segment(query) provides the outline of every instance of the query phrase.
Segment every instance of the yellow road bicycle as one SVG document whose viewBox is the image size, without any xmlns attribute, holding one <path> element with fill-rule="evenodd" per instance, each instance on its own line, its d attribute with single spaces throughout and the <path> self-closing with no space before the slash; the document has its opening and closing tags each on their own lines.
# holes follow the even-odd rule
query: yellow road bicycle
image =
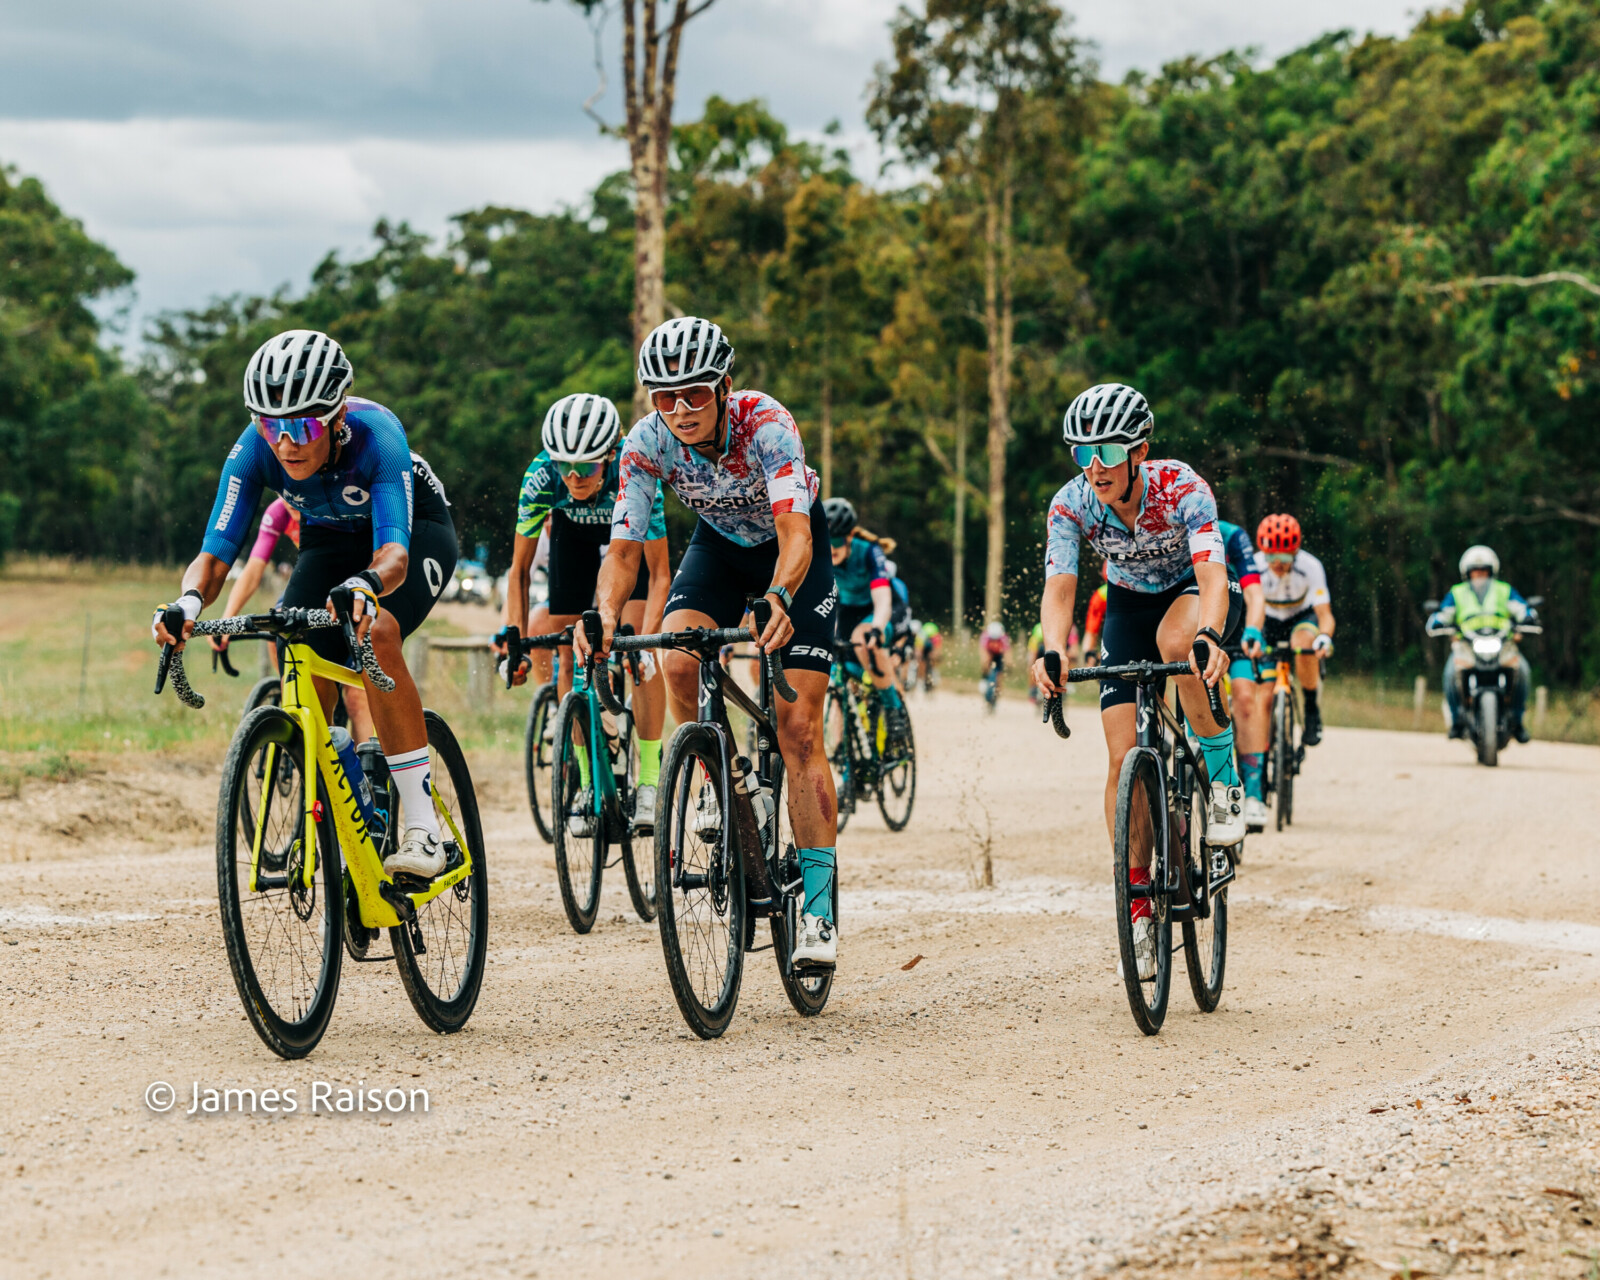
<svg viewBox="0 0 1600 1280">
<path fill-rule="evenodd" d="M 318 656 L 304 640 L 313 629 L 343 626 L 352 653 L 358 652 L 350 623 L 324 610 L 274 609 L 269 613 L 198 622 L 193 635 L 268 636 L 285 640 L 281 706 L 258 706 L 242 719 L 224 761 L 216 844 L 220 911 L 230 965 L 249 1020 L 268 1047 L 284 1058 L 302 1058 L 320 1042 L 332 1015 L 345 951 L 357 962 L 394 962 L 417 1015 L 436 1032 L 453 1032 L 465 1025 L 477 1001 L 486 956 L 488 911 L 483 839 L 472 781 L 462 752 L 448 724 L 433 711 L 424 712 L 431 758 L 433 799 L 447 854 L 446 871 L 430 882 L 391 879 L 382 864 L 405 828 L 396 788 L 376 750 L 351 770 L 342 761 L 312 682 L 316 677 L 359 688 L 363 671 L 381 691 L 395 687 L 379 666 L 368 640 L 359 648 L 360 667 L 347 667 Z M 205 702 L 187 683 L 180 652 L 168 645 L 161 657 L 155 692 L 159 694 L 168 676 L 180 700 L 197 709 Z M 389 953 L 373 954 L 380 930 L 388 929 Z M 165 619 L 169 631 L 178 634 L 182 614 Z"/>
</svg>

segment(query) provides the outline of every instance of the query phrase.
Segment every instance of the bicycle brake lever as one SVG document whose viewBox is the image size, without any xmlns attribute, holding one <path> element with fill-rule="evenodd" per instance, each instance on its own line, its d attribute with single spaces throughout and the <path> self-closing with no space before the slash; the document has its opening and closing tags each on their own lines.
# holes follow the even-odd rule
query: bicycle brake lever
<svg viewBox="0 0 1600 1280">
<path fill-rule="evenodd" d="M 1046 697 L 1044 702 L 1043 721 L 1051 724 L 1058 736 L 1065 739 L 1070 737 L 1070 727 L 1066 724 L 1063 711 L 1063 700 L 1060 694 L 1053 694 Z M 1047 651 L 1043 656 L 1047 674 L 1052 684 L 1060 685 L 1062 675 L 1060 654 L 1054 651 Z"/>
<path fill-rule="evenodd" d="M 177 650 L 176 643 L 163 646 L 158 665 L 158 670 L 153 693 L 159 697 L 165 686 L 170 667 Z M 186 618 L 182 609 L 175 606 L 165 610 L 162 619 L 163 625 L 169 634 L 181 637 Z"/>
<path fill-rule="evenodd" d="M 1206 648 L 1198 636 L 1194 643 L 1193 652 L 1196 665 L 1202 674 L 1202 683 L 1205 688 L 1212 717 L 1220 730 L 1230 727 L 1231 719 L 1222 706 L 1220 692 L 1216 685 L 1206 683 L 1203 676 L 1208 659 Z"/>
<path fill-rule="evenodd" d="M 515 674 L 520 669 L 523 653 L 519 627 L 507 626 L 504 632 L 506 655 L 501 664 L 501 670 L 508 689 L 512 688 Z"/>
</svg>

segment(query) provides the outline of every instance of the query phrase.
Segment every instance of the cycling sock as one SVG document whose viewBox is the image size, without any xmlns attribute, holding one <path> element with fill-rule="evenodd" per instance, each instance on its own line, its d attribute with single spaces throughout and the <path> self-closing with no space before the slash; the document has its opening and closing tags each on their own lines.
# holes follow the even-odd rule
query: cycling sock
<svg viewBox="0 0 1600 1280">
<path fill-rule="evenodd" d="M 430 755 L 427 746 L 413 751 L 392 755 L 386 754 L 385 759 L 399 794 L 405 827 L 419 827 L 436 836 L 441 835 L 432 799 Z"/>
<path fill-rule="evenodd" d="M 1318 712 L 1318 705 L 1319 689 L 1307 689 L 1302 687 L 1304 707 L 1307 717 Z"/>
<path fill-rule="evenodd" d="M 639 739 L 637 743 L 639 754 L 639 770 L 637 786 L 651 786 L 658 785 L 661 760 L 662 744 L 660 739 L 652 740 Z"/>
<path fill-rule="evenodd" d="M 1231 725 L 1212 737 L 1202 737 L 1198 739 L 1206 766 L 1212 781 L 1224 786 L 1239 786 L 1241 781 L 1234 763 L 1234 732 Z"/>
<path fill-rule="evenodd" d="M 1237 756 L 1239 769 L 1247 796 L 1264 801 L 1264 781 L 1263 777 L 1264 761 L 1264 753 L 1241 753 Z"/>
<path fill-rule="evenodd" d="M 836 849 L 831 847 L 800 848 L 798 855 L 802 873 L 804 901 L 803 912 L 819 916 L 831 923 L 834 919 L 834 884 L 836 872 Z"/>
<path fill-rule="evenodd" d="M 891 679 L 890 683 L 882 687 L 881 691 L 884 702 L 889 708 L 899 708 L 902 704 L 901 692 Z"/>
<path fill-rule="evenodd" d="M 586 743 L 579 741 L 573 741 L 572 747 L 578 763 L 581 787 L 590 787 L 591 775 L 589 754 Z"/>
<path fill-rule="evenodd" d="M 1152 914 L 1152 900 L 1147 897 L 1131 899 L 1131 919 L 1137 921 Z M 1129 884 L 1133 887 L 1148 887 L 1151 882 L 1149 867 L 1140 868 L 1134 867 L 1129 869 Z"/>
</svg>

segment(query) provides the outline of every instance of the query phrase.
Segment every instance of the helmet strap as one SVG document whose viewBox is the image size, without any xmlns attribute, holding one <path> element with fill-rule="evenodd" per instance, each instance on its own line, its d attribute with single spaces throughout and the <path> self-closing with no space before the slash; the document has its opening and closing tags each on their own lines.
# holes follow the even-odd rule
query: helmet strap
<svg viewBox="0 0 1600 1280">
<path fill-rule="evenodd" d="M 717 398 L 718 426 L 722 438 L 718 447 L 718 456 L 725 456 L 731 442 L 731 418 L 727 411 L 728 391 L 724 379 L 719 381 L 716 394 Z"/>
<path fill-rule="evenodd" d="M 1135 462 L 1130 456 L 1127 461 L 1128 471 L 1128 479 L 1123 493 L 1119 501 L 1119 506 L 1129 503 L 1140 464 Z"/>
</svg>

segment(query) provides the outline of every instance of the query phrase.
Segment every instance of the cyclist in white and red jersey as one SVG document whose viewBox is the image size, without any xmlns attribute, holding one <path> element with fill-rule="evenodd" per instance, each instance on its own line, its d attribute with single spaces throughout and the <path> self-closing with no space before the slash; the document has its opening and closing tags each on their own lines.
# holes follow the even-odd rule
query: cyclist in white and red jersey
<svg viewBox="0 0 1600 1280">
<path fill-rule="evenodd" d="M 1216 725 L 1200 682 L 1215 686 L 1227 666 L 1225 649 L 1243 622 L 1243 600 L 1227 571 L 1214 496 L 1205 481 L 1182 461 L 1148 459 L 1155 418 L 1142 394 L 1123 384 L 1100 384 L 1077 396 L 1064 417 L 1064 436 L 1082 473 L 1057 491 L 1048 509 L 1046 579 L 1041 611 L 1045 651 L 1068 652 L 1081 543 L 1086 540 L 1106 559 L 1107 603 L 1101 650 L 1103 663 L 1188 661 L 1195 674 L 1177 679 L 1183 709 L 1197 736 L 1213 788 L 1208 840 L 1214 846 L 1234 845 L 1245 837 L 1242 790 L 1234 758 L 1232 729 Z M 1113 679 L 1101 683 L 1101 715 L 1110 758 L 1105 794 L 1106 827 L 1114 834 L 1116 793 L 1123 759 L 1136 743 L 1135 685 Z M 1155 975 L 1156 960 L 1150 898 L 1133 900 L 1137 960 L 1141 980 Z M 1042 657 L 1034 665 L 1033 678 L 1049 695 L 1065 692 L 1050 677 Z M 1130 868 L 1130 884 L 1149 884 L 1148 851 L 1145 865 Z M 1205 641 L 1208 656 L 1203 670 L 1195 667 L 1192 652 L 1197 638 Z"/>
<path fill-rule="evenodd" d="M 1332 653 L 1335 624 L 1325 572 L 1320 561 L 1301 547 L 1302 533 L 1298 521 L 1289 514 L 1273 514 L 1262 519 L 1256 535 L 1257 557 L 1265 599 L 1264 644 L 1269 648 L 1286 639 L 1296 651 L 1296 674 L 1302 689 L 1304 709 L 1303 744 L 1317 746 L 1322 734 L 1319 702 L 1322 659 Z M 1269 718 L 1273 685 L 1262 681 L 1259 692 L 1263 717 Z"/>
<path fill-rule="evenodd" d="M 825 968 L 837 963 L 835 888 L 837 799 L 822 737 L 823 705 L 833 653 L 834 615 L 838 603 L 817 476 L 807 465 L 797 425 L 782 404 L 758 391 L 732 389 L 733 349 L 718 326 L 696 316 L 670 320 L 647 336 L 639 352 L 638 374 L 655 410 L 634 425 L 624 444 L 609 547 L 595 594 L 607 650 L 623 604 L 634 586 L 653 507 L 663 483 L 700 516 L 666 601 L 665 629 L 737 626 L 746 614 L 746 596 L 764 594 L 773 606 L 770 622 L 758 640 L 763 652 L 779 652 L 798 700 L 776 704 L 779 743 L 789 777 L 789 810 L 804 881 L 804 906 L 793 961 Z M 698 663 L 692 655 L 667 650 L 663 663 L 673 715 L 680 725 L 697 719 Z M 580 628 L 573 639 L 577 660 L 587 658 L 587 640 Z"/>
</svg>

